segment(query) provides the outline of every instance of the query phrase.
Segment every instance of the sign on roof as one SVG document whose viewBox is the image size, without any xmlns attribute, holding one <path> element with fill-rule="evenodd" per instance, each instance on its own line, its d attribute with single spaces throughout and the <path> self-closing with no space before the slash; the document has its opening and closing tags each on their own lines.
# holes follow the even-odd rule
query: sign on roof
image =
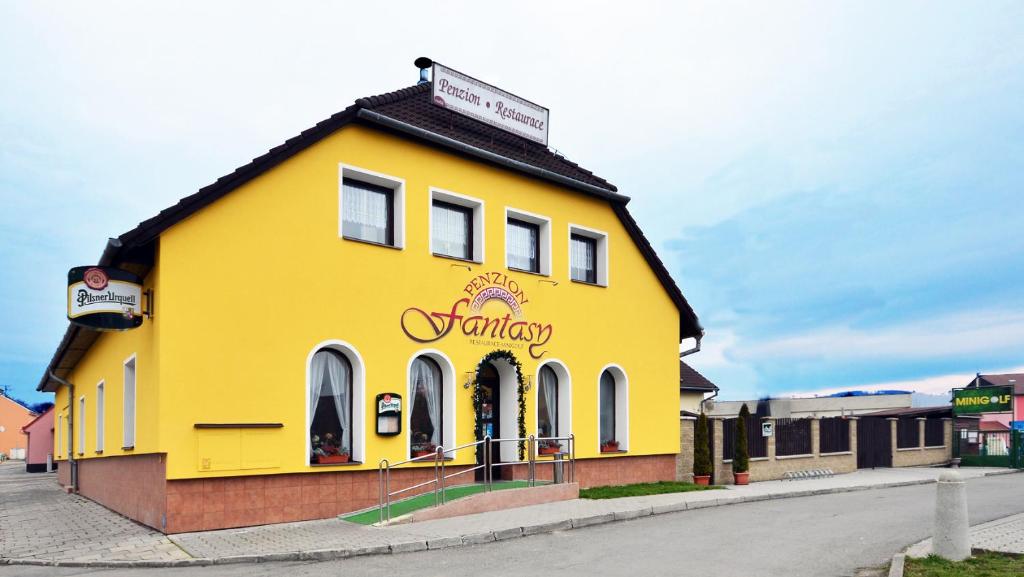
<svg viewBox="0 0 1024 577">
<path fill-rule="evenodd" d="M 953 389 L 953 411 L 955 415 L 974 414 L 996 412 L 1012 412 L 1012 388 L 1007 386 Z"/>
<path fill-rule="evenodd" d="M 432 100 L 434 104 L 443 107 L 546 146 L 548 142 L 548 109 L 535 104 L 435 62 L 432 68 Z"/>
</svg>

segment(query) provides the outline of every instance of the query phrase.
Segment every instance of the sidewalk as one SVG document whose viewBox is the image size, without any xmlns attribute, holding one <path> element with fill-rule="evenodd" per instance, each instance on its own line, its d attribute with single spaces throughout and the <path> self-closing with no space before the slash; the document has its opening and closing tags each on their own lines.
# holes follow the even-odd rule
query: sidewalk
<svg viewBox="0 0 1024 577">
<path fill-rule="evenodd" d="M 980 549 L 990 551 L 1015 554 L 1024 554 L 1024 513 L 1011 516 L 970 527 L 970 537 L 972 549 Z M 912 546 L 906 550 L 906 555 L 912 557 L 926 557 L 932 552 L 932 541 L 928 539 Z"/>
<path fill-rule="evenodd" d="M 95 566 L 160 566 L 199 565 L 267 561 L 335 559 L 359 555 L 396 553 L 483 543 L 658 514 L 746 502 L 900 486 L 934 483 L 941 468 L 871 469 L 824 479 L 765 482 L 719 490 L 603 500 L 582 499 L 388 527 L 362 526 L 335 519 L 282 524 L 165 536 L 133 523 L 83 498 L 61 494 L 45 495 L 45 502 L 34 507 L 37 516 L 45 507 L 49 532 L 40 531 L 30 522 L 26 528 L 5 521 L 6 517 L 29 519 L 23 501 L 10 516 L 6 477 L 0 472 L 0 563 L 20 563 Z M 135 527 L 135 534 L 121 534 L 125 549 L 108 540 L 81 542 L 80 528 L 67 530 L 57 522 L 58 501 L 75 503 L 84 518 L 78 525 L 107 521 L 108 516 Z M 1017 471 L 973 468 L 961 470 L 966 479 Z M 51 484 L 58 494 L 52 476 L 43 476 L 42 482 Z M 8 542 L 18 542 L 18 547 L 8 547 Z"/>
</svg>

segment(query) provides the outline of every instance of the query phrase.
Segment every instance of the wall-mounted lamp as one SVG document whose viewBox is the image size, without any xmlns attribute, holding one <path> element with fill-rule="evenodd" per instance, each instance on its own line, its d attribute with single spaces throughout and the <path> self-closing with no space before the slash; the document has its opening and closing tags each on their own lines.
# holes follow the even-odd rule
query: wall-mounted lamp
<svg viewBox="0 0 1024 577">
<path fill-rule="evenodd" d="M 468 390 L 474 383 L 476 375 L 475 372 L 466 372 L 464 381 L 463 388 Z"/>
<path fill-rule="evenodd" d="M 556 281 L 544 279 L 540 279 L 539 278 L 538 283 L 548 283 L 554 285 L 552 286 L 557 286 L 560 284 Z"/>
<path fill-rule="evenodd" d="M 526 375 L 524 379 L 524 392 L 528 392 L 531 390 L 532 386 L 532 375 Z"/>
<path fill-rule="evenodd" d="M 453 267 L 465 268 L 468 271 L 472 271 L 472 269 L 469 265 L 457 263 L 450 263 L 450 266 Z"/>
</svg>

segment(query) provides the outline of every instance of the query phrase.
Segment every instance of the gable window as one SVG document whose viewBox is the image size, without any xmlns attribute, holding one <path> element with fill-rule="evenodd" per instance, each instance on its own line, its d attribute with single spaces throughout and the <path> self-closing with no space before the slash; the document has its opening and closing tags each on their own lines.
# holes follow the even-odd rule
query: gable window
<svg viewBox="0 0 1024 577">
<path fill-rule="evenodd" d="M 410 450 L 413 457 L 434 453 L 437 447 L 444 445 L 444 436 L 443 409 L 444 405 L 443 390 L 443 379 L 441 369 L 437 362 L 427 356 L 420 356 L 414 360 L 411 367 L 410 380 L 411 413 L 410 420 Z"/>
<path fill-rule="evenodd" d="M 343 178 L 343 220 L 342 233 L 345 238 L 360 240 L 386 245 L 394 246 L 394 191 L 385 187 L 349 178 Z"/>
<path fill-rule="evenodd" d="M 473 238 L 473 209 L 440 200 L 434 199 L 432 203 L 432 232 L 431 249 L 434 254 L 468 260 L 472 260 L 474 255 Z"/>
<path fill-rule="evenodd" d="M 136 360 L 134 356 L 124 363 L 123 402 L 123 448 L 134 448 L 136 439 L 136 426 L 135 422 L 136 414 Z"/>
<path fill-rule="evenodd" d="M 608 254 L 608 235 L 604 232 L 582 226 L 569 224 L 569 247 L 570 279 L 574 282 L 603 286 L 608 286 L 608 269 L 609 265 Z"/>
<path fill-rule="evenodd" d="M 105 403 L 105 383 L 101 381 L 97 386 L 96 401 L 96 451 L 101 453 L 104 449 Z"/>
<path fill-rule="evenodd" d="M 576 234 L 572 234 L 570 239 L 571 255 L 571 279 L 576 281 L 596 284 L 597 265 L 596 250 L 596 240 Z"/>
<path fill-rule="evenodd" d="M 558 378 L 554 370 L 550 366 L 546 365 L 539 370 L 540 383 L 538 405 L 538 437 L 557 437 L 559 432 L 558 427 L 558 407 L 559 387 Z"/>
<path fill-rule="evenodd" d="M 309 412 L 311 416 L 310 435 L 310 463 L 335 462 L 346 462 L 352 454 L 352 368 L 347 358 L 339 352 L 323 348 L 314 354 L 310 367 Z"/>
</svg>

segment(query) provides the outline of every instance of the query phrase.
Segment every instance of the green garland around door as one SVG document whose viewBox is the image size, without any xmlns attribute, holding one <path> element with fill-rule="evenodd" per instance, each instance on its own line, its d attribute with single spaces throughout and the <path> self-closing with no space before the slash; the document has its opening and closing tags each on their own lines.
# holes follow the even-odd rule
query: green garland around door
<svg viewBox="0 0 1024 577">
<path fill-rule="evenodd" d="M 526 409 L 525 390 L 522 366 L 513 353 L 507 350 L 494 350 L 483 357 L 477 366 L 474 382 L 473 395 L 473 403 L 475 419 L 475 431 L 479 434 L 480 429 L 479 416 L 481 412 L 482 399 L 479 386 L 480 375 L 487 363 L 497 360 L 503 360 L 509 363 L 515 370 L 517 378 L 518 416 L 518 438 L 526 438 L 526 428 L 525 421 Z M 521 440 L 518 444 L 519 461 L 525 460 L 525 442 Z"/>
</svg>

